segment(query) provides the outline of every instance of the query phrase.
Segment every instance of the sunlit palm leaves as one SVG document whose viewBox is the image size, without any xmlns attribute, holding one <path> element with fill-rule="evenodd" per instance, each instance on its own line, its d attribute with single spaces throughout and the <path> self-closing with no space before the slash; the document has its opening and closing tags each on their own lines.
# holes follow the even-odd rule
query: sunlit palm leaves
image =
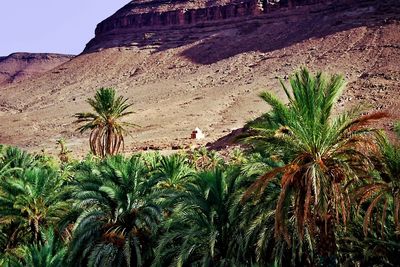
<svg viewBox="0 0 400 267">
<path fill-rule="evenodd" d="M 155 184 L 157 188 L 162 189 L 172 189 L 182 190 L 184 185 L 194 176 L 194 170 L 190 166 L 187 158 L 176 154 L 175 155 L 167 156 L 161 158 L 159 162 L 159 166 L 157 166 L 152 174 L 151 182 Z"/>
<path fill-rule="evenodd" d="M 16 237 L 23 235 L 34 243 L 39 243 L 43 241 L 42 237 L 42 233 L 45 228 L 57 223 L 69 207 L 68 203 L 64 201 L 62 196 L 66 193 L 67 188 L 61 189 L 62 185 L 62 181 L 58 177 L 56 172 L 44 169 L 35 168 L 27 170 L 20 179 L 8 178 L 0 181 L 0 222 L 3 224 L 15 225 L 15 232 L 11 235 Z M 11 236 L 9 242 L 15 242 Z"/>
<path fill-rule="evenodd" d="M 385 117 L 383 113 L 361 116 L 355 111 L 346 112 L 335 117 L 332 116 L 332 108 L 343 90 L 344 82 L 341 76 L 335 75 L 327 79 L 320 73 L 315 76 L 310 75 L 306 69 L 302 69 L 290 79 L 291 90 L 282 85 L 290 104 L 286 105 L 269 92 L 265 92 L 260 96 L 272 107 L 272 111 L 264 116 L 264 120 L 253 129 L 257 135 L 248 139 L 258 145 L 263 143 L 271 146 L 288 159 L 288 163 L 262 175 L 246 192 L 245 198 L 250 197 L 252 193 L 263 191 L 272 179 L 280 179 L 282 190 L 277 202 L 275 218 L 275 231 L 277 237 L 283 236 L 289 244 L 292 237 L 287 228 L 289 207 L 293 207 L 297 226 L 297 233 L 301 239 L 306 228 L 313 236 L 319 240 L 319 249 L 324 253 L 330 253 L 335 250 L 333 233 L 334 229 L 334 218 L 339 219 L 339 215 L 345 223 L 348 219 L 348 207 L 349 202 L 344 185 L 357 177 L 366 173 L 371 165 L 367 156 L 373 144 L 367 125 L 373 120 Z"/>
<path fill-rule="evenodd" d="M 198 170 L 202 170 L 206 169 L 211 170 L 223 164 L 223 161 L 216 151 L 209 151 L 207 148 L 203 147 L 202 148 L 193 150 L 189 155 L 190 159 L 190 160 L 196 168 Z"/>
<path fill-rule="evenodd" d="M 141 266 L 152 258 L 152 237 L 157 229 L 158 224 L 161 219 L 161 211 L 152 201 L 144 172 L 145 168 L 138 157 L 128 159 L 118 156 L 107 159 L 97 167 L 87 168 L 79 172 L 77 178 L 79 182 L 76 187 L 76 192 L 74 197 L 77 201 L 77 208 L 83 210 L 76 222 L 73 233 L 73 238 L 70 248 L 70 260 L 72 264 L 94 266 Z"/>
<path fill-rule="evenodd" d="M 38 161 L 35 157 L 20 149 L 15 147 L 2 147 L 2 153 L 0 156 L 0 178 L 3 172 L 3 177 L 7 173 L 8 176 L 19 177 L 22 175 L 25 170 L 39 165 Z"/>
<path fill-rule="evenodd" d="M 75 123 L 86 123 L 77 129 L 82 133 L 88 130 L 91 130 L 89 141 L 91 150 L 93 154 L 102 157 L 106 155 L 113 155 L 117 154 L 120 148 L 124 146 L 124 136 L 127 132 L 126 127 L 133 126 L 133 124 L 125 122 L 121 122 L 120 119 L 128 115 L 134 113 L 127 110 L 133 105 L 128 103 L 128 100 L 121 96 L 117 97 L 114 89 L 110 88 L 101 88 L 96 93 L 95 98 L 86 100 L 96 113 L 79 113 L 75 114 L 76 119 Z"/>
</svg>

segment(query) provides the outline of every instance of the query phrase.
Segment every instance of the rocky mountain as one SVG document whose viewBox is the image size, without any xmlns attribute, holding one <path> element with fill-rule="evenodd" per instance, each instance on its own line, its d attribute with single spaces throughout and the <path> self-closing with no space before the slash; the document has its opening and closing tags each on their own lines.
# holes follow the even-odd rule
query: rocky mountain
<svg viewBox="0 0 400 267">
<path fill-rule="evenodd" d="M 290 9 L 308 6 L 312 6 L 311 10 L 318 9 L 323 5 L 322 9 L 326 9 L 327 3 L 333 2 L 334 8 L 344 8 L 349 1 L 305 0 L 201 0 L 139 0 L 131 2 L 119 10 L 113 15 L 99 24 L 96 29 L 96 37 L 89 42 L 85 50 L 87 52 L 95 51 L 100 49 L 118 46 L 134 46 L 165 45 L 167 42 L 169 46 L 179 45 L 199 39 L 203 38 L 211 33 L 214 26 L 218 26 L 236 21 L 240 23 L 244 19 L 264 14 L 271 14 L 275 11 L 284 11 Z M 309 12 L 311 11 L 303 8 L 303 11 Z"/>
<path fill-rule="evenodd" d="M 337 108 L 342 109 L 361 103 L 374 110 L 386 110 L 396 117 L 400 117 L 400 45 L 400 2 L 388 0 L 348 0 L 330 1 L 306 0 L 279 1 L 233 0 L 205 1 L 174 0 L 135 0 L 98 25 L 95 38 L 88 43 L 84 52 L 61 66 L 28 81 L 3 86 L 0 91 L 0 143 L 14 144 L 35 151 L 42 149 L 54 151 L 56 140 L 63 136 L 74 153 L 83 154 L 88 151 L 87 137 L 75 132 L 72 115 L 76 112 L 88 110 L 87 98 L 93 96 L 97 88 L 104 86 L 117 88 L 118 93 L 130 98 L 134 105 L 135 113 L 126 119 L 142 127 L 131 130 L 132 136 L 127 137 L 126 152 L 145 148 L 168 149 L 197 144 L 189 139 L 191 131 L 198 127 L 207 135 L 202 144 L 215 141 L 265 112 L 268 108 L 257 96 L 262 90 L 271 90 L 283 98 L 278 79 L 285 79 L 301 66 L 330 73 L 342 73 L 348 81 L 347 89 Z M 391 124 L 387 121 L 384 126 L 390 128 Z"/>
<path fill-rule="evenodd" d="M 72 59 L 73 57 L 72 55 L 68 55 L 45 53 L 14 53 L 10 55 L 5 57 L 0 57 L 0 85 L 8 83 L 16 82 L 43 73 L 61 65 L 62 64 Z"/>
</svg>

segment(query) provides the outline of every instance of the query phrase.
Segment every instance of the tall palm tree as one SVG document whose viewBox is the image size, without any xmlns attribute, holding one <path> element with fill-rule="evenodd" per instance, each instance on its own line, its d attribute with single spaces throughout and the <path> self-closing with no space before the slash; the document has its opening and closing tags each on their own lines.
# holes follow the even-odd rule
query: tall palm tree
<svg viewBox="0 0 400 267">
<path fill-rule="evenodd" d="M 287 223 L 288 232 L 292 232 L 290 245 L 284 239 L 274 239 L 276 206 L 281 191 L 281 187 L 278 179 L 272 180 L 258 197 L 249 199 L 245 202 L 241 201 L 242 194 L 261 175 L 275 168 L 282 167 L 284 164 L 275 157 L 270 155 L 265 151 L 261 150 L 255 153 L 251 151 L 240 166 L 241 176 L 240 183 L 238 183 L 237 196 L 233 202 L 230 211 L 231 221 L 237 226 L 234 235 L 237 242 L 231 244 L 230 250 L 235 251 L 242 262 L 251 263 L 256 263 L 262 266 L 308 266 L 313 261 L 314 251 L 314 245 L 311 239 L 308 237 L 309 233 L 305 232 L 304 241 L 297 235 L 293 207 L 289 207 L 287 215 Z"/>
<path fill-rule="evenodd" d="M 283 238 L 290 244 L 292 239 L 287 229 L 289 209 L 293 208 L 297 234 L 302 240 L 305 231 L 309 231 L 317 245 L 317 251 L 321 264 L 328 265 L 336 260 L 335 224 L 341 217 L 345 223 L 348 218 L 347 206 L 349 202 L 344 185 L 348 182 L 366 173 L 370 163 L 368 153 L 373 145 L 370 131 L 367 126 L 371 121 L 385 117 L 384 112 L 361 116 L 355 109 L 336 116 L 332 116 L 332 110 L 344 87 L 344 79 L 338 75 L 334 75 L 327 79 L 320 72 L 313 77 L 304 67 L 290 79 L 291 91 L 282 83 L 283 88 L 289 101 L 288 106 L 268 92 L 261 93 L 261 97 L 272 107 L 272 111 L 263 116 L 262 120 L 253 128 L 254 136 L 249 138 L 249 142 L 258 145 L 263 142 L 272 151 L 276 150 L 278 156 L 286 159 L 286 165 L 274 169 L 259 177 L 249 188 L 244 196 L 245 200 L 254 193 L 263 191 L 272 179 L 279 179 L 281 186 L 281 191 L 277 202 L 275 216 L 275 234 L 277 238 Z"/>
<path fill-rule="evenodd" d="M 120 119 L 128 115 L 134 113 L 127 110 L 133 105 L 128 103 L 128 99 L 121 96 L 117 97 L 114 89 L 110 88 L 101 88 L 96 93 L 94 99 L 88 99 L 87 101 L 95 112 L 93 113 L 77 113 L 74 115 L 76 119 L 75 123 L 85 123 L 85 124 L 76 129 L 82 133 L 88 130 L 91 130 L 89 141 L 91 150 L 93 154 L 104 158 L 107 155 L 114 155 L 118 153 L 121 147 L 124 148 L 124 135 L 128 131 L 124 128 L 128 126 L 133 126 L 133 124 L 125 122 L 121 122 Z"/>
<path fill-rule="evenodd" d="M 287 217 L 288 218 L 286 227 L 291 234 L 291 243 L 289 244 L 283 239 L 274 239 L 276 207 L 281 189 L 278 181 L 271 181 L 259 198 L 247 202 L 240 206 L 241 210 L 237 215 L 238 224 L 236 236 L 241 239 L 237 249 L 244 258 L 252 259 L 253 262 L 257 262 L 262 266 L 269 266 L 272 264 L 276 266 L 309 266 L 314 260 L 314 245 L 313 241 L 309 236 L 307 229 L 304 234 L 304 238 L 300 237 L 296 229 L 294 214 L 292 208 L 288 210 Z"/>
<path fill-rule="evenodd" d="M 77 266 L 141 266 L 148 263 L 152 256 L 153 238 L 161 219 L 161 210 L 153 203 L 145 174 L 145 168 L 139 157 L 133 157 L 127 160 L 121 156 L 114 156 L 107 159 L 98 166 L 93 166 L 89 168 L 82 168 L 77 175 L 77 183 L 74 197 L 77 201 L 76 208 L 82 212 L 74 225 L 72 240 L 70 246 L 69 259 L 72 265 Z"/>
</svg>

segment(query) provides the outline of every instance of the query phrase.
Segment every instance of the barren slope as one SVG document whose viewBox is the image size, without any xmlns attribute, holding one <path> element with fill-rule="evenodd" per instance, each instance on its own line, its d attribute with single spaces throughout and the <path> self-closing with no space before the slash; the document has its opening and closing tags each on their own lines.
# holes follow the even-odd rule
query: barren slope
<svg viewBox="0 0 400 267">
<path fill-rule="evenodd" d="M 43 53 L 14 53 L 8 56 L 0 58 L 0 85 L 19 81 L 23 79 L 29 78 L 34 76 L 48 71 L 70 60 L 74 56 L 68 55 L 57 54 Z"/>
<path fill-rule="evenodd" d="M 302 14 L 302 9 L 254 18 L 248 18 L 206 28 L 189 28 L 181 35 L 191 34 L 197 38 L 190 41 L 184 38 L 170 46 L 164 44 L 112 48 L 78 56 L 62 66 L 36 79 L 5 87 L 0 89 L 0 143 L 11 144 L 37 151 L 43 148 L 54 152 L 56 139 L 64 136 L 74 153 L 88 152 L 87 137 L 75 132 L 72 115 L 76 112 L 88 110 L 88 106 L 85 102 L 100 86 L 111 86 L 132 100 L 136 112 L 127 119 L 142 126 L 132 131 L 132 136 L 127 138 L 127 152 L 150 145 L 167 149 L 176 144 L 190 144 L 190 132 L 197 126 L 204 130 L 207 136 L 204 142 L 213 141 L 266 111 L 268 107 L 256 96 L 260 91 L 270 89 L 282 96 L 277 78 L 283 78 L 302 66 L 307 66 L 314 70 L 323 70 L 330 73 L 343 73 L 349 82 L 345 95 L 339 104 L 341 108 L 362 101 L 377 109 L 387 109 L 395 116 L 400 116 L 400 64 L 400 36 L 399 7 L 381 8 L 363 6 L 352 9 Z"/>
</svg>

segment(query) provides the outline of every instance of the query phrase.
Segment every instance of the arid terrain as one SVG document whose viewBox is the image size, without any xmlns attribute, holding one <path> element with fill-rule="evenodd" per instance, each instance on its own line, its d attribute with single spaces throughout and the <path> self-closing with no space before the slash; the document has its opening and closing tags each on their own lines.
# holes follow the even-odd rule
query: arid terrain
<svg viewBox="0 0 400 267">
<path fill-rule="evenodd" d="M 340 101 L 341 109 L 360 103 L 372 110 L 387 110 L 395 119 L 400 117 L 400 8 L 398 2 L 387 5 L 380 1 L 360 1 L 360 3 L 338 8 L 330 6 L 302 7 L 281 10 L 257 16 L 246 16 L 228 20 L 181 26 L 162 26 L 141 29 L 140 34 L 151 37 L 140 43 L 136 41 L 111 44 L 112 37 L 126 40 L 129 31 L 113 32 L 114 35 L 100 36 L 92 44 L 96 43 L 96 49 L 87 48 L 86 52 L 43 74 L 15 83 L 0 85 L 0 143 L 14 145 L 33 151 L 56 151 L 56 139 L 65 138 L 68 146 L 74 153 L 81 155 L 89 151 L 87 136 L 78 133 L 72 117 L 75 112 L 90 111 L 86 99 L 93 96 L 99 87 L 112 87 L 132 101 L 135 114 L 130 115 L 126 120 L 141 126 L 130 131 L 131 135 L 126 138 L 126 152 L 149 148 L 171 149 L 178 146 L 188 146 L 197 142 L 189 139 L 191 131 L 197 126 L 205 132 L 206 138 L 199 145 L 214 141 L 267 111 L 268 107 L 257 95 L 264 90 L 271 90 L 279 96 L 283 96 L 278 78 L 287 79 L 289 75 L 303 66 L 329 73 L 342 73 L 348 82 L 344 95 Z M 391 128 L 388 120 L 383 126 Z"/>
<path fill-rule="evenodd" d="M 26 79 L 34 77 L 42 73 L 44 73 L 55 68 L 64 63 L 72 59 L 74 57 L 71 55 L 54 54 L 46 53 L 14 53 L 10 55 L 5 57 L 0 57 L 0 86 L 5 84 L 18 82 Z"/>
</svg>

